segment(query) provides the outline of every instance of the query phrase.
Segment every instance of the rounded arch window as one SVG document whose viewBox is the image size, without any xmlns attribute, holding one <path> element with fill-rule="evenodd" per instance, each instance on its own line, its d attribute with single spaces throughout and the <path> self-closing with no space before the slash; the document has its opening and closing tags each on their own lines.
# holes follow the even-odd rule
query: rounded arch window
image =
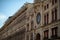
<svg viewBox="0 0 60 40">
<path fill-rule="evenodd" d="M 36 36 L 36 40 L 40 40 L 40 35 L 39 32 Z"/>
</svg>

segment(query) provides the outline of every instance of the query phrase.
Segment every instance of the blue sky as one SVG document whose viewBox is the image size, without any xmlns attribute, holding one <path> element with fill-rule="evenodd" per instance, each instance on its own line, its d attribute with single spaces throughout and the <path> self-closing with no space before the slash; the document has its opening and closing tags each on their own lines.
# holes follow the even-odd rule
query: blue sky
<svg viewBox="0 0 60 40">
<path fill-rule="evenodd" d="M 9 18 L 7 17 L 11 16 L 19 10 L 24 4 L 25 3 L 27 2 L 32 3 L 34 1 L 32 0 L 0 0 L 0 29 L 4 24 L 4 22 Z"/>
</svg>

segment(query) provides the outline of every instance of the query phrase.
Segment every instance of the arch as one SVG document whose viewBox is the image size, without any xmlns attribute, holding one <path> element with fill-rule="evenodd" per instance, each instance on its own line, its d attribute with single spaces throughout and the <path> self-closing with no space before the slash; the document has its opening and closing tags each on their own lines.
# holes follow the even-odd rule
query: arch
<svg viewBox="0 0 60 40">
<path fill-rule="evenodd" d="M 39 33 L 36 35 L 36 40 L 40 40 L 41 38 L 39 37 L 41 37 Z"/>
</svg>

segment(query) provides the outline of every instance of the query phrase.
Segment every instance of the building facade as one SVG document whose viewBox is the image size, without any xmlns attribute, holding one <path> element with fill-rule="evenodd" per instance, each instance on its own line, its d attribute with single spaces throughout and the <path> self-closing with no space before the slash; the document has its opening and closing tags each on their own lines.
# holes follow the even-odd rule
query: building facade
<svg viewBox="0 0 60 40">
<path fill-rule="evenodd" d="M 17 12 L 16 13 L 16 14 L 10 17 L 9 18 L 5 23 L 4 25 L 0 30 L 0 40 L 60 40 L 60 0 L 34 0 L 34 3 L 27 3 L 21 7 L 21 9 Z"/>
</svg>

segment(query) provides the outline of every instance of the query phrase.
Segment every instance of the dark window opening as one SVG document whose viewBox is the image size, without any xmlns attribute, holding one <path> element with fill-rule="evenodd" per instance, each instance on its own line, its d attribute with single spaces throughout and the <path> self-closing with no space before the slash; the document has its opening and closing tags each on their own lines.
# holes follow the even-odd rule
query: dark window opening
<svg viewBox="0 0 60 40">
<path fill-rule="evenodd" d="M 31 30 L 35 28 L 33 28 L 34 26 L 34 24 L 32 20 L 31 23 Z"/>
<path fill-rule="evenodd" d="M 56 2 L 57 4 L 57 0 L 52 0 L 52 4 L 53 6 Z"/>
<path fill-rule="evenodd" d="M 33 33 L 31 33 L 31 40 L 33 40 Z"/>
<path fill-rule="evenodd" d="M 55 3 L 57 3 L 57 0 L 55 0 Z"/>
<path fill-rule="evenodd" d="M 52 9 L 52 22 L 57 21 L 57 9 L 56 7 L 53 11 Z"/>
<path fill-rule="evenodd" d="M 40 40 L 40 35 L 39 32 L 36 36 L 36 40 Z"/>
<path fill-rule="evenodd" d="M 27 24 L 27 31 L 29 31 L 29 24 Z"/>
<path fill-rule="evenodd" d="M 53 38 L 57 37 L 57 33 L 58 29 L 57 27 L 53 28 L 52 29 L 52 36 Z"/>
<path fill-rule="evenodd" d="M 49 16 L 47 12 L 47 25 L 49 21 Z"/>
<path fill-rule="evenodd" d="M 29 35 L 27 35 L 27 40 L 29 40 Z"/>
<path fill-rule="evenodd" d="M 48 4 L 44 6 L 44 10 L 48 9 L 49 8 L 49 4 Z"/>
<path fill-rule="evenodd" d="M 49 8 L 49 4 L 47 4 L 47 8 Z"/>
<path fill-rule="evenodd" d="M 54 0 L 52 0 L 52 5 L 54 5 Z"/>
<path fill-rule="evenodd" d="M 57 8 L 55 8 L 55 20 L 57 20 Z"/>
<path fill-rule="evenodd" d="M 46 10 L 46 6 L 44 6 L 44 10 Z"/>
<path fill-rule="evenodd" d="M 47 39 L 48 39 L 48 30 L 44 31 L 44 38 Z"/>
<path fill-rule="evenodd" d="M 54 11 L 52 9 L 52 23 L 54 20 Z"/>
<path fill-rule="evenodd" d="M 46 15 L 44 15 L 44 25 L 46 25 Z"/>
<path fill-rule="evenodd" d="M 44 25 L 47 25 L 49 21 L 49 15 L 48 12 L 45 16 L 44 14 Z"/>
</svg>

